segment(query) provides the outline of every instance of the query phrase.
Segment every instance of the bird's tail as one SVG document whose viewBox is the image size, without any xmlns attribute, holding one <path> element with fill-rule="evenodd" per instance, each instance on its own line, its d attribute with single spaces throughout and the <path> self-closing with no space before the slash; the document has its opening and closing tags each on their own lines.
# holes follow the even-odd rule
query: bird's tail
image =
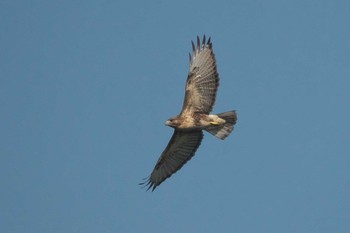
<svg viewBox="0 0 350 233">
<path fill-rule="evenodd" d="M 235 111 L 229 111 L 222 113 L 216 115 L 226 121 L 224 124 L 218 125 L 212 125 L 206 128 L 206 132 L 207 131 L 218 138 L 224 140 L 233 130 L 237 120 L 237 116 Z"/>
</svg>

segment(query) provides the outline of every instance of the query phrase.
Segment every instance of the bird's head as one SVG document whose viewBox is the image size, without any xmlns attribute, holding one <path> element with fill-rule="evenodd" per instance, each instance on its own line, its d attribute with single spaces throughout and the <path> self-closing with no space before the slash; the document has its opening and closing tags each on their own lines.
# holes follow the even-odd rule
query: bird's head
<svg viewBox="0 0 350 233">
<path fill-rule="evenodd" d="M 180 123 L 178 117 L 172 117 L 168 119 L 165 123 L 166 125 L 171 127 L 176 128 L 179 124 L 180 126 Z"/>
</svg>

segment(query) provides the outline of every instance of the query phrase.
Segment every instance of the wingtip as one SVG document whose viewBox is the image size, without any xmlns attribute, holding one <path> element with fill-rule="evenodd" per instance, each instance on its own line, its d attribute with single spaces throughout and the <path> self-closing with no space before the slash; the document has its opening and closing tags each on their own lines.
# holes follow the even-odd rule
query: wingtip
<svg viewBox="0 0 350 233">
<path fill-rule="evenodd" d="M 202 42 L 202 43 L 201 45 L 201 40 L 199 36 L 197 36 L 195 43 L 193 40 L 191 41 L 192 49 L 192 57 L 190 53 L 190 63 L 194 57 L 199 53 L 201 49 L 205 47 L 205 35 Z"/>
<path fill-rule="evenodd" d="M 200 52 L 206 48 L 212 49 L 212 46 L 211 37 L 208 38 L 208 41 L 205 34 L 203 34 L 203 38 L 201 40 L 199 36 L 196 37 L 196 40 L 191 40 L 192 50 L 192 55 L 190 52 L 189 57 L 189 61 L 191 65 L 194 59 L 195 60 L 196 57 Z"/>
<path fill-rule="evenodd" d="M 199 50 L 202 48 L 203 48 L 207 45 L 210 46 L 212 45 L 211 38 L 212 37 L 208 37 L 208 41 L 206 36 L 204 33 L 203 36 L 202 41 L 200 41 L 200 37 L 198 35 L 197 38 L 197 48 L 194 49 L 194 51 Z M 194 42 L 192 40 L 192 46 L 195 46 Z"/>
<path fill-rule="evenodd" d="M 152 192 L 155 190 L 158 185 L 152 182 L 150 178 L 151 177 L 147 177 L 142 180 L 146 180 L 145 181 L 138 184 L 139 185 L 143 186 L 141 187 L 142 189 L 147 187 L 146 192 L 150 190 L 150 188 Z"/>
<path fill-rule="evenodd" d="M 192 47 L 192 52 L 195 53 L 196 49 L 195 50 L 195 45 L 193 41 L 191 41 Z"/>
<path fill-rule="evenodd" d="M 197 48 L 199 51 L 201 47 L 200 40 L 199 36 L 197 36 Z"/>
</svg>

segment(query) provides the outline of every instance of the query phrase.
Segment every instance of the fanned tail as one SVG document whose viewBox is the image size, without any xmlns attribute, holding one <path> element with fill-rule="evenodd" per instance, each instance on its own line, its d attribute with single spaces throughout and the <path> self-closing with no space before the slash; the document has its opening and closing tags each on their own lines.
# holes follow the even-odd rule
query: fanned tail
<svg viewBox="0 0 350 233">
<path fill-rule="evenodd" d="M 235 111 L 230 111 L 222 113 L 216 115 L 226 121 L 224 124 L 216 126 L 213 125 L 206 128 L 206 132 L 207 131 L 216 137 L 223 140 L 224 139 L 232 132 L 236 123 L 237 119 L 237 115 Z"/>
</svg>

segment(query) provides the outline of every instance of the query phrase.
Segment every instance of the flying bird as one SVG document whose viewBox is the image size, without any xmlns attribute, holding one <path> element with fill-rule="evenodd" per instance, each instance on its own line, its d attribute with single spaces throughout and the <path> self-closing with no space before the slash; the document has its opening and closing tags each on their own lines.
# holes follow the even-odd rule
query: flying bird
<svg viewBox="0 0 350 233">
<path fill-rule="evenodd" d="M 217 90 L 219 85 L 219 77 L 217 69 L 215 56 L 213 52 L 212 43 L 210 38 L 206 41 L 205 34 L 202 41 L 202 43 L 197 35 L 197 46 L 192 40 L 192 51 L 189 55 L 190 68 L 186 82 L 185 97 L 182 109 L 179 115 L 172 117 L 165 122 L 166 125 L 174 128 L 174 132 L 167 146 L 158 160 L 151 174 L 146 181 L 139 184 L 148 186 L 147 190 L 152 189 L 152 191 L 164 181 L 181 168 L 185 163 L 191 159 L 202 142 L 204 130 L 218 138 L 223 140 L 231 133 L 237 120 L 237 116 L 235 111 L 230 111 L 218 114 L 210 114 L 215 103 Z"/>
</svg>

